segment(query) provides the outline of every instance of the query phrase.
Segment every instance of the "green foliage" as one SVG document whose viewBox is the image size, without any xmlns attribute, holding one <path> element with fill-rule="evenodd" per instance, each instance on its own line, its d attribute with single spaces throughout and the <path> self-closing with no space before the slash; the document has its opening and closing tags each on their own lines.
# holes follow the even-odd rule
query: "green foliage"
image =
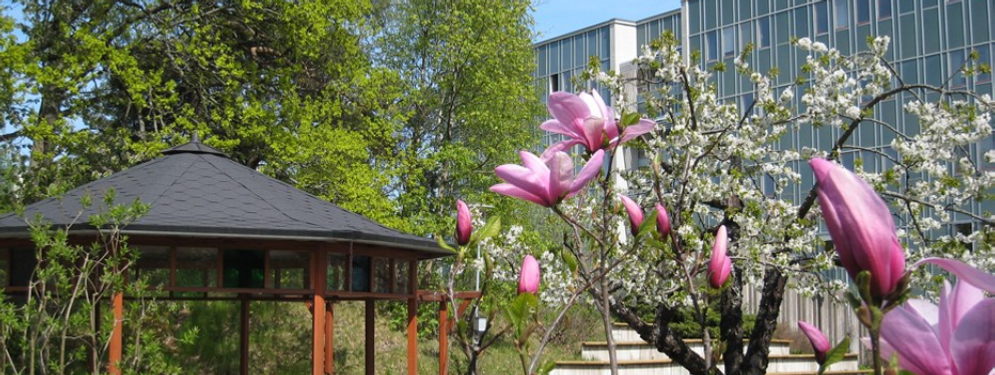
<svg viewBox="0 0 995 375">
<path fill-rule="evenodd" d="M 0 361 L 0 373 L 88 373 L 92 362 L 99 368 L 107 367 L 107 344 L 115 320 L 110 313 L 101 314 L 100 310 L 108 310 L 108 301 L 114 294 L 123 293 L 134 299 L 127 306 L 125 320 L 130 323 L 124 333 L 130 337 L 120 367 L 127 373 L 180 373 L 179 367 L 167 359 L 165 341 L 157 328 L 168 324 L 166 317 L 173 305 L 151 303 L 151 292 L 144 277 L 126 282 L 125 276 L 129 274 L 129 266 L 137 260 L 138 252 L 127 245 L 127 238 L 121 236 L 120 229 L 147 212 L 148 206 L 137 202 L 131 205 L 119 206 L 109 205 L 108 211 L 91 216 L 87 222 L 102 230 L 96 241 L 88 245 L 79 245 L 71 236 L 71 228 L 50 228 L 38 217 L 31 226 L 31 238 L 35 245 L 36 266 L 24 294 L 3 295 L 0 307 L 0 354 L 12 361 Z M 114 195 L 112 191 L 105 196 L 105 201 L 112 201 Z"/>
</svg>

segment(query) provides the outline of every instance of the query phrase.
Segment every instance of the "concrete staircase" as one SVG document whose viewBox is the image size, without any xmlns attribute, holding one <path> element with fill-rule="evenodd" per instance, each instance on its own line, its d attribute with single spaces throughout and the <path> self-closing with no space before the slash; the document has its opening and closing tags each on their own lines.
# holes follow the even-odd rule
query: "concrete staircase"
<svg viewBox="0 0 995 375">
<path fill-rule="evenodd" d="M 688 375 L 687 371 L 647 342 L 641 340 L 636 332 L 627 326 L 616 324 L 612 333 L 615 341 L 620 375 Z M 610 375 L 609 353 L 606 342 L 582 342 L 581 346 L 583 360 L 557 361 L 551 375 Z M 790 354 L 790 340 L 773 340 L 770 347 L 770 362 L 767 369 L 767 374 L 778 375 L 815 375 L 819 367 L 812 354 Z M 831 366 L 825 375 L 838 375 L 865 374 L 869 371 L 858 370 L 858 354 L 850 353 L 842 361 Z M 686 340 L 690 347 L 699 354 L 703 354 L 703 345 L 701 340 Z"/>
</svg>

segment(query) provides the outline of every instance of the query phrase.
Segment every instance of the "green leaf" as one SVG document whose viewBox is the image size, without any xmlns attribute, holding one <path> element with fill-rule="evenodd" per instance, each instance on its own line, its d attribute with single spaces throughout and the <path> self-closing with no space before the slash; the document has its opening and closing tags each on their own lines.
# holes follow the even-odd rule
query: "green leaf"
<svg viewBox="0 0 995 375">
<path fill-rule="evenodd" d="M 451 246 L 444 241 L 440 235 L 436 235 L 435 237 L 439 246 L 444 249 L 448 250 L 454 253 L 457 253 L 456 249 Z"/>
<path fill-rule="evenodd" d="M 826 353 L 826 358 L 819 370 L 819 374 L 821 374 L 830 366 L 843 360 L 846 354 L 849 349 L 850 343 L 850 337 L 846 337 Z"/>
<path fill-rule="evenodd" d="M 555 368 L 556 364 L 554 361 L 544 361 L 537 370 L 538 375 L 547 375 Z"/>
<path fill-rule="evenodd" d="M 487 221 L 483 227 L 473 233 L 471 237 L 471 244 L 479 241 L 496 236 L 500 233 L 501 224 L 501 220 L 500 216 L 491 216 Z"/>
<path fill-rule="evenodd" d="M 578 267 L 577 259 L 569 250 L 563 249 L 560 252 L 561 257 L 564 262 L 572 272 L 576 272 Z"/>
<path fill-rule="evenodd" d="M 638 123 L 641 118 L 641 114 L 637 112 L 634 112 L 630 113 L 626 113 L 622 119 L 622 124 L 623 126 L 627 126 L 632 125 Z"/>
<path fill-rule="evenodd" d="M 657 216 L 655 210 L 651 210 L 649 215 L 645 215 L 644 219 L 638 228 L 637 237 L 641 237 L 649 233 L 656 233 L 656 226 Z"/>
</svg>

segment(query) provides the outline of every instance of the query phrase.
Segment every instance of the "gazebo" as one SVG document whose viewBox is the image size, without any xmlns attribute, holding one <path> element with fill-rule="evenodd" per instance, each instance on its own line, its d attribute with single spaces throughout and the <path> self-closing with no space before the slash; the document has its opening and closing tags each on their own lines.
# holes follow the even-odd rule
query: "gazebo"
<svg viewBox="0 0 995 375">
<path fill-rule="evenodd" d="M 140 257 L 129 275 L 147 275 L 161 287 L 162 299 L 226 299 L 241 301 L 240 348 L 240 373 L 248 374 L 249 301 L 255 300 L 303 300 L 312 312 L 312 374 L 332 374 L 333 324 L 333 301 L 366 301 L 366 374 L 374 374 L 374 305 L 376 300 L 407 300 L 408 375 L 417 374 L 417 307 L 419 302 L 440 302 L 440 372 L 445 374 L 447 357 L 445 340 L 452 323 L 447 307 L 449 298 L 442 294 L 418 290 L 418 261 L 451 255 L 432 240 L 398 232 L 232 161 L 223 153 L 202 143 L 196 137 L 189 143 L 166 150 L 161 157 L 74 189 L 59 199 L 46 199 L 26 207 L 25 218 L 40 215 L 57 228 L 105 208 L 98 204 L 84 209 L 79 200 L 85 195 L 100 197 L 112 187 L 116 193 L 116 203 L 132 203 L 137 199 L 152 206 L 148 212 L 122 230 L 131 246 L 139 249 Z M 0 285 L 8 294 L 25 293 L 36 261 L 24 219 L 12 213 L 0 216 L 0 267 L 5 267 L 6 280 L 0 279 Z M 122 354 L 122 318 L 125 296 L 118 292 L 110 301 L 115 321 L 109 352 L 110 373 L 121 374 L 116 365 Z M 80 241 L 91 239 L 102 229 L 77 222 L 69 234 Z M 479 296 L 478 292 L 463 292 L 454 297 L 468 301 Z"/>
</svg>

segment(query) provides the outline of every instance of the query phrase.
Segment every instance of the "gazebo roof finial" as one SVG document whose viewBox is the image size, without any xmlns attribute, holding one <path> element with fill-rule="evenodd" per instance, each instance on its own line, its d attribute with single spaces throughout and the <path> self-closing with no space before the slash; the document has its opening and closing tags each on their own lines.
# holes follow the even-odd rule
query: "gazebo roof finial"
<svg viewBox="0 0 995 375">
<path fill-rule="evenodd" d="M 196 130 L 194 130 L 192 134 L 192 138 L 190 142 L 193 143 L 200 143 L 201 141 L 200 142 L 199 132 Z"/>
</svg>

